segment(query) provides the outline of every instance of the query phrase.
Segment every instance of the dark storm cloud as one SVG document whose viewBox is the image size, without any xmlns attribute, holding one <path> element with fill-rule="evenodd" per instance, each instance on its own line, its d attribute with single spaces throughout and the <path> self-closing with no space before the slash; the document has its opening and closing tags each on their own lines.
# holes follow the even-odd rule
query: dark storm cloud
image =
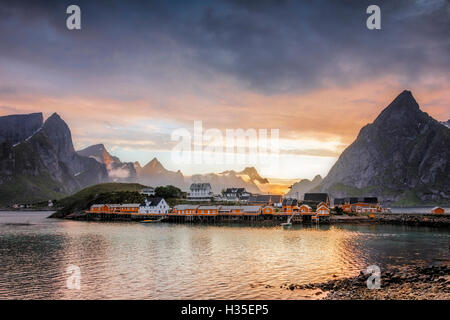
<svg viewBox="0 0 450 320">
<path fill-rule="evenodd" d="M 169 74 L 183 67 L 204 80 L 219 74 L 229 76 L 236 80 L 245 88 L 264 93 L 301 92 L 337 84 L 342 86 L 382 76 L 390 75 L 404 79 L 419 79 L 434 76 L 448 77 L 450 66 L 450 43 L 448 35 L 450 28 L 450 1 L 444 1 L 287 1 L 236 1 L 61 1 L 2 1 L 0 5 L 0 62 L 11 61 L 40 66 L 53 74 L 61 73 L 68 76 L 67 85 L 83 86 L 87 77 L 96 81 L 106 76 L 111 82 L 117 77 L 131 75 L 143 78 L 170 82 Z M 68 31 L 65 27 L 65 8 L 71 4 L 79 4 L 82 10 L 82 31 Z M 365 27 L 367 6 L 374 3 L 380 5 L 382 12 L 382 30 L 371 31 Z"/>
</svg>

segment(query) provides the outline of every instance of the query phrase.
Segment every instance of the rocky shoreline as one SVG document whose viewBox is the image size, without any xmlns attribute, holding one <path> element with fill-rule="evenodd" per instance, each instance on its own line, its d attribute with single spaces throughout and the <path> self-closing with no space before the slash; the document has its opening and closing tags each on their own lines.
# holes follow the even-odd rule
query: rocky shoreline
<svg viewBox="0 0 450 320">
<path fill-rule="evenodd" d="M 371 218 L 367 215 L 348 216 L 346 215 L 331 215 L 330 223 L 334 224 L 343 223 L 354 223 L 359 224 L 364 223 L 387 224 L 405 225 L 414 226 L 442 227 L 450 228 L 450 214 L 410 214 L 412 213 L 404 214 L 394 214 L 375 214 L 373 218 Z"/>
<path fill-rule="evenodd" d="M 391 267 L 381 272 L 380 285 L 380 289 L 368 289 L 367 282 L 369 275 L 362 272 L 357 276 L 343 279 L 336 279 L 321 283 L 301 285 L 295 284 L 284 284 L 279 287 L 288 290 L 304 290 L 319 289 L 326 293 L 325 300 L 450 300 L 450 264 L 440 264 L 442 265 L 418 266 L 411 266 Z"/>
</svg>

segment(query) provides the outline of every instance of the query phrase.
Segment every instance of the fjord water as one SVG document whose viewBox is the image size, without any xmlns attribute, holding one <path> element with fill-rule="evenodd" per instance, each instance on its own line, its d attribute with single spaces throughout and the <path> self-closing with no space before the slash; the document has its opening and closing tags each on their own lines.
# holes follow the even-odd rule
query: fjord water
<svg viewBox="0 0 450 320">
<path fill-rule="evenodd" d="M 153 224 L 125 223 L 85 222 L 46 219 L 50 212 L 0 212 L 0 299 L 288 299 L 317 298 L 312 293 L 298 290 L 292 291 L 279 288 L 284 283 L 296 283 L 301 284 L 325 281 L 335 278 L 355 275 L 372 264 L 379 266 L 446 262 L 450 260 L 450 232 L 446 229 L 381 225 L 352 225 L 305 227 L 300 226 L 291 228 L 232 225 Z M 71 265 L 78 265 L 81 271 L 81 290 L 70 290 L 66 288 L 67 268 Z"/>
</svg>

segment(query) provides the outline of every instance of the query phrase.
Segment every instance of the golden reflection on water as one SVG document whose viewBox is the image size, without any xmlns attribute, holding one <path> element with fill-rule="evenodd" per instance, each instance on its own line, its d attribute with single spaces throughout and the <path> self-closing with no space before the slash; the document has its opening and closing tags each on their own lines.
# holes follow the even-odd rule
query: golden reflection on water
<svg viewBox="0 0 450 320">
<path fill-rule="evenodd" d="M 45 215 L 34 214 L 31 226 L 1 224 L 11 216 L 0 212 L 0 250 L 2 261 L 0 268 L 0 298 L 41 299 L 258 299 L 316 299 L 315 292 L 279 289 L 283 283 L 305 284 L 354 275 L 371 264 L 405 263 L 419 256 L 423 261 L 439 257 L 448 258 L 448 250 L 441 250 L 440 245 L 449 241 L 449 232 L 431 232 L 424 229 L 418 231 L 391 226 L 343 226 L 297 227 L 291 228 L 214 225 L 158 224 L 79 222 L 44 219 Z M 81 290 L 67 290 L 66 285 L 67 275 L 66 268 L 70 265 L 78 265 L 81 270 Z"/>
</svg>

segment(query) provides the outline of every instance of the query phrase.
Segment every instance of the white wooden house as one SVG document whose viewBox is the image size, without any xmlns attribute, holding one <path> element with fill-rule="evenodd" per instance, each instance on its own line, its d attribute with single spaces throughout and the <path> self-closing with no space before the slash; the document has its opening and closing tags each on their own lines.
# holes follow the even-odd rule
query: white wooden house
<svg viewBox="0 0 450 320">
<path fill-rule="evenodd" d="M 139 211 L 140 214 L 166 214 L 169 212 L 170 208 L 166 202 L 163 198 L 146 198 L 144 202 L 140 204 Z"/>
</svg>

